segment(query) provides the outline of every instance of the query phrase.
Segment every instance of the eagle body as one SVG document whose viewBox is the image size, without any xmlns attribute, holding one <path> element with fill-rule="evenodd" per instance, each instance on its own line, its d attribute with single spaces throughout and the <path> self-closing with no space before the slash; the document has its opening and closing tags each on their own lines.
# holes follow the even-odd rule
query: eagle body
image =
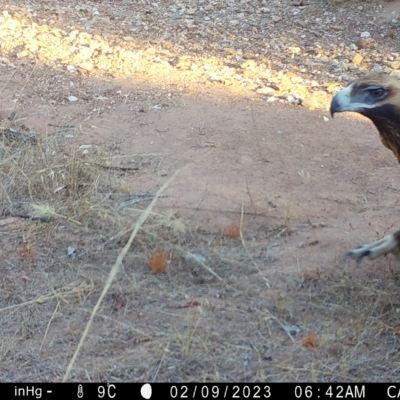
<svg viewBox="0 0 400 400">
<path fill-rule="evenodd" d="M 400 81 L 392 77 L 386 75 L 376 74 L 372 74 L 356 80 L 340 91 L 333 98 L 331 104 L 330 111 L 333 118 L 335 113 L 350 111 L 348 112 L 356 112 L 370 119 L 378 130 L 382 143 L 393 152 L 400 164 Z M 353 257 L 359 262 L 365 257 L 373 259 L 382 255 L 390 253 L 394 254 L 399 265 L 400 263 L 400 230 L 396 232 L 370 244 L 360 246 L 346 253 L 346 255 Z"/>
</svg>

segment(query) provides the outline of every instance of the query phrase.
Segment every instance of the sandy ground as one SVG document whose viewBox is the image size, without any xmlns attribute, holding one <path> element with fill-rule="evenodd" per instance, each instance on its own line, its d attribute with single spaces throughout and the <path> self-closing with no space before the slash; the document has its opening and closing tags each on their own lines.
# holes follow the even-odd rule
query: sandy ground
<svg viewBox="0 0 400 400">
<path fill-rule="evenodd" d="M 388 257 L 360 265 L 340 259 L 346 251 L 398 229 L 395 213 L 399 208 L 400 168 L 394 156 L 381 145 L 378 134 L 370 122 L 354 115 L 339 115 L 332 120 L 326 110 L 309 110 L 296 104 L 270 103 L 251 91 L 208 87 L 183 91 L 173 85 L 129 79 L 81 77 L 80 84 L 99 94 L 121 94 L 121 101 L 96 115 L 94 102 L 51 104 L 40 93 L 40 76 L 62 73 L 39 66 L 24 88 L 29 98 L 18 107 L 17 119 L 44 141 L 54 133 L 54 125 L 72 127 L 60 133 L 68 141 L 103 151 L 111 162 L 125 167 L 136 166 L 139 170 L 120 174 L 130 193 L 154 192 L 179 168 L 180 172 L 155 206 L 158 213 L 176 213 L 186 226 L 185 233 L 160 234 L 163 239 L 144 236 L 134 243 L 103 304 L 69 378 L 74 381 L 399 381 L 398 346 L 400 299 L 397 273 Z M 5 217 L 1 231 L 0 317 L 1 325 L 0 374 L 1 381 L 61 381 L 109 271 L 126 239 L 104 248 L 93 244 L 87 233 L 62 221 L 48 223 Z M 4 67 L 0 73 L 0 103 L 4 122 L 15 108 L 14 96 L 24 85 L 27 73 L 12 75 Z M 148 268 L 148 255 L 161 246 L 169 250 L 170 258 L 167 270 L 157 275 Z M 243 239 L 226 237 L 223 233 L 227 226 L 241 227 Z M 71 259 L 65 255 L 69 244 L 77 248 L 77 256 Z M 108 239 L 119 230 L 112 226 L 101 234 Z M 199 256 L 215 275 L 187 255 Z M 125 92 L 136 98 L 134 106 L 123 101 Z M 35 257 L 26 257 L 27 246 L 35 252 Z M 147 229 L 158 232 L 152 224 Z"/>
</svg>

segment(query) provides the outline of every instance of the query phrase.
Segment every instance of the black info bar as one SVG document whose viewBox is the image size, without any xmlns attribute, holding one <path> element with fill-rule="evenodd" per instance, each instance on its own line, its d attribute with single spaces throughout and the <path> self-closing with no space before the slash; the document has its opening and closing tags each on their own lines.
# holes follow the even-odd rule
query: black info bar
<svg viewBox="0 0 400 400">
<path fill-rule="evenodd" d="M 269 399 L 273 400 L 302 399 L 369 399 L 373 400 L 394 399 L 400 399 L 400 383 L 267 383 L 137 383 L 0 383 L 0 399 L 58 399 L 62 397 L 68 399 L 155 399 L 159 400 L 172 399 Z"/>
</svg>

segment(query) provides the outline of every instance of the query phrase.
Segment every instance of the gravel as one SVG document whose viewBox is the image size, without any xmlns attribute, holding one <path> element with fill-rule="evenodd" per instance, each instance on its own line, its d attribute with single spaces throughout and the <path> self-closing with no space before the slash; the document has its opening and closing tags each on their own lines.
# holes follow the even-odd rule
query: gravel
<svg viewBox="0 0 400 400">
<path fill-rule="evenodd" d="M 358 76 L 374 71 L 400 77 L 399 21 L 394 14 L 391 22 L 383 17 L 383 6 L 373 2 L 312 2 L 252 1 L 241 0 L 231 1 L 144 1 L 101 2 L 91 1 L 32 1 L 28 3 L 16 0 L 13 5 L 0 3 L 1 64 L 5 64 L 12 69 L 21 60 L 35 60 L 61 68 L 72 74 L 87 74 L 98 76 L 110 74 L 117 77 L 142 77 L 148 79 L 158 78 L 166 82 L 183 82 L 187 85 L 215 85 L 253 90 L 268 101 L 278 100 L 301 104 L 310 108 L 326 108 L 332 94 Z"/>
</svg>

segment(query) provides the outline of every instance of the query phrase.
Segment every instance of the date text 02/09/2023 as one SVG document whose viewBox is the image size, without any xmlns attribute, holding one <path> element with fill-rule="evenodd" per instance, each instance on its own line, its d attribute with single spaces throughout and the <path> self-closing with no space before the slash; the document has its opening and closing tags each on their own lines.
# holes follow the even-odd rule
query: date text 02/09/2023
<svg viewBox="0 0 400 400">
<path fill-rule="evenodd" d="M 281 383 L 274 383 L 270 384 L 192 384 L 170 385 L 169 395 L 171 399 L 193 399 L 197 398 L 202 399 L 225 399 L 229 398 L 236 399 L 269 399 L 280 398 L 284 396 L 288 398 L 301 399 L 366 399 L 366 388 L 365 384 L 306 384 Z M 376 390 L 371 390 L 370 395 L 376 393 Z"/>
</svg>

